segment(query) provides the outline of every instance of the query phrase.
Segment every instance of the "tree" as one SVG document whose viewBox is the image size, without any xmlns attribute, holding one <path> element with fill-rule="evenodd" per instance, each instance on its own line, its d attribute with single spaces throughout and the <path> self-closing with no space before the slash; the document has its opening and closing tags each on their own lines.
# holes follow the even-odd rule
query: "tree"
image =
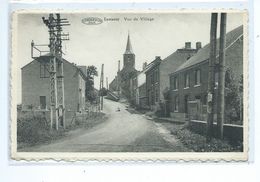
<svg viewBox="0 0 260 182">
<path fill-rule="evenodd" d="M 226 118 L 229 122 L 233 122 L 239 120 L 240 112 L 240 104 L 239 91 L 239 87 L 238 83 L 235 79 L 233 75 L 234 75 L 231 69 L 229 68 L 227 68 L 225 76 L 225 86 L 226 90 L 225 103 L 225 112 Z"/>
<path fill-rule="evenodd" d="M 92 79 L 94 76 L 98 76 L 98 72 L 96 67 L 92 65 L 93 66 L 88 66 L 87 69 L 87 76 L 91 77 Z"/>
<path fill-rule="evenodd" d="M 94 76 L 98 76 L 98 72 L 96 67 L 92 65 L 87 67 L 87 79 L 85 83 L 86 88 L 85 91 L 85 95 L 86 99 L 92 103 L 97 99 L 97 94 L 95 93 L 94 84 Z"/>
</svg>

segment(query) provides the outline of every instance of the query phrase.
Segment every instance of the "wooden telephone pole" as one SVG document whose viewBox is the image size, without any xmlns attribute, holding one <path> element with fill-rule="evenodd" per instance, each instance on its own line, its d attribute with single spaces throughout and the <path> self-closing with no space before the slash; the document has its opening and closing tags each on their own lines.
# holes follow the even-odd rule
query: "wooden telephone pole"
<svg viewBox="0 0 260 182">
<path fill-rule="evenodd" d="M 106 77 L 106 85 L 107 91 L 109 89 L 108 82 L 108 77 Z"/>
<path fill-rule="evenodd" d="M 217 26 L 218 14 L 216 13 L 212 13 L 211 16 L 211 20 L 210 39 L 210 51 L 209 66 L 208 85 L 207 105 L 207 114 L 208 112 L 207 121 L 207 142 L 211 140 L 213 133 L 213 127 L 214 111 L 213 113 L 214 107 L 214 100 L 215 93 L 214 95 L 215 79 L 215 73 L 216 53 L 216 42 Z"/>
<path fill-rule="evenodd" d="M 223 125 L 225 117 L 225 93 L 225 59 L 226 35 L 226 13 L 221 13 L 220 32 L 220 37 L 219 54 L 219 58 L 218 69 L 219 73 L 218 80 L 218 97 L 217 116 L 218 136 L 221 140 L 223 137 Z"/>
<path fill-rule="evenodd" d="M 118 60 L 118 66 L 117 79 L 117 88 L 118 96 L 120 96 L 120 77 L 119 79 L 120 73 L 120 60 Z"/>
<path fill-rule="evenodd" d="M 102 64 L 101 70 L 100 85 L 100 95 L 99 93 L 100 97 L 100 109 L 103 110 L 103 94 L 102 91 L 103 93 L 104 81 L 104 72 L 103 74 L 104 70 L 104 64 Z"/>
<path fill-rule="evenodd" d="M 62 55 L 62 40 L 69 40 L 68 38 L 68 34 L 63 34 L 62 31 L 62 26 L 66 26 L 70 25 L 67 19 L 62 19 L 60 18 L 60 14 L 56 14 L 56 18 L 55 19 L 53 14 L 49 14 L 48 20 L 44 18 L 46 17 L 42 17 L 43 23 L 48 27 L 49 31 L 49 37 L 50 43 L 49 41 L 50 55 L 49 67 L 50 77 L 50 110 L 51 128 L 52 130 L 53 122 L 53 115 L 55 116 L 56 126 L 56 130 L 60 129 L 59 128 L 59 124 L 61 124 L 65 129 L 65 108 L 64 85 L 64 73 Z M 36 47 L 35 46 L 33 42 L 32 43 L 32 49 Z"/>
<path fill-rule="evenodd" d="M 50 44 L 49 42 L 50 54 L 49 70 L 50 74 L 50 102 L 51 106 L 50 111 L 51 125 L 51 129 L 53 125 L 53 115 L 55 116 L 56 126 L 56 130 L 58 130 L 58 110 L 57 106 L 58 102 L 57 97 L 57 76 L 56 74 L 57 70 L 56 66 L 57 66 L 56 62 L 56 58 L 55 51 L 56 53 L 55 46 L 55 37 L 56 39 L 55 31 L 54 26 L 55 28 L 55 19 L 53 15 L 54 14 L 50 14 L 48 20 L 45 20 L 44 22 L 49 29 L 49 36 Z"/>
</svg>

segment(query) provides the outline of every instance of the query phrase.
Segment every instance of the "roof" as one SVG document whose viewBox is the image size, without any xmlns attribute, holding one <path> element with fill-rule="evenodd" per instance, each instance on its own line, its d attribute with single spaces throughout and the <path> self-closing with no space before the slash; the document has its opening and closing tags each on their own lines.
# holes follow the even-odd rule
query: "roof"
<svg viewBox="0 0 260 182">
<path fill-rule="evenodd" d="M 42 61 L 47 61 L 50 59 L 46 59 L 50 56 L 50 53 L 46 54 L 36 58 L 21 68 L 22 69 L 26 67 L 32 63 L 32 62 L 37 61 L 41 62 Z M 74 67 L 79 72 L 85 81 L 87 79 L 87 75 L 82 71 L 83 70 L 79 68 L 79 67 L 63 58 L 62 59 L 62 60 L 68 63 Z"/>
<path fill-rule="evenodd" d="M 152 69 L 154 67 L 161 63 L 161 60 L 159 56 L 157 56 L 155 60 L 154 60 L 146 66 L 147 67 L 143 70 L 145 73 Z"/>
<path fill-rule="evenodd" d="M 124 54 L 134 54 L 132 48 L 131 41 L 130 40 L 130 36 L 128 32 L 128 37 L 127 42 L 126 49 Z"/>
<path fill-rule="evenodd" d="M 171 65 L 170 64 L 171 70 L 171 72 L 173 72 L 181 65 L 185 62 L 197 52 L 197 49 L 178 49 L 170 55 L 164 59 L 162 60 L 161 65 L 169 66 L 170 65 L 166 63 L 170 63 Z"/>
<path fill-rule="evenodd" d="M 176 70 L 174 73 L 190 67 L 192 66 L 208 60 L 209 59 L 210 49 L 210 44 L 207 44 L 201 49 L 193 56 L 188 60 L 180 66 Z M 232 45 L 240 38 L 243 36 L 243 25 L 240 26 L 234 29 L 226 34 L 226 49 L 227 49 Z M 217 39 L 217 44 L 216 49 L 217 47 L 217 54 L 219 51 L 219 39 Z M 217 56 L 218 58 L 218 55 Z"/>
</svg>

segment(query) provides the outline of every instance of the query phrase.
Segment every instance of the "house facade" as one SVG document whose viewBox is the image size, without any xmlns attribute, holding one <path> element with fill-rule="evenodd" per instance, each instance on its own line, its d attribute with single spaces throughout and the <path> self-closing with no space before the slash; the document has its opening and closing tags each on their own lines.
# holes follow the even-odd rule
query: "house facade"
<svg viewBox="0 0 260 182">
<path fill-rule="evenodd" d="M 185 117 L 189 117 L 189 113 L 198 113 L 198 117 L 196 119 L 202 120 L 206 120 L 207 112 L 207 99 L 208 81 L 208 77 L 210 45 L 208 44 L 199 50 L 197 54 L 192 57 L 186 62 L 181 65 L 177 70 L 170 75 L 170 115 L 177 120 L 185 120 Z M 239 84 L 239 82 L 243 73 L 243 27 L 241 26 L 226 34 L 226 71 L 227 69 L 231 70 L 234 84 Z M 218 83 L 217 82 L 218 73 L 216 70 L 215 75 L 215 93 L 217 92 Z M 217 54 L 218 52 L 219 44 L 219 40 L 217 40 Z M 195 110 L 191 111 L 195 106 Z M 217 97 L 215 94 L 215 96 L 217 102 Z M 229 92 L 226 89 L 225 92 Z M 216 110 L 216 105 L 214 109 Z M 217 57 L 218 60 L 218 54 Z"/>
<path fill-rule="evenodd" d="M 48 71 L 49 67 L 49 56 L 42 56 L 37 58 L 28 64 L 21 68 L 22 76 L 22 110 L 30 110 L 49 111 L 50 107 L 50 76 Z M 74 64 L 71 63 L 64 59 L 63 58 L 64 80 L 64 88 L 65 108 L 66 112 L 80 112 L 85 110 L 85 93 L 86 67 L 84 66 L 78 67 Z"/>
<path fill-rule="evenodd" d="M 146 61 L 143 65 L 143 67 L 142 71 L 139 71 L 136 76 L 132 77 L 131 82 L 131 102 L 136 108 L 141 109 L 147 109 L 147 103 L 146 86 L 146 76 L 145 72 L 151 65 L 152 64 L 147 65 Z"/>
<path fill-rule="evenodd" d="M 201 47 L 201 43 L 199 42 L 196 43 L 196 48 L 191 48 L 191 44 L 190 42 L 186 42 L 184 48 L 179 49 L 164 59 L 162 61 L 160 57 L 156 57 L 154 61 L 152 61 L 152 65 L 146 72 L 146 90 L 148 98 L 148 104 L 151 109 L 154 110 L 163 109 L 160 107 L 162 107 L 167 111 L 168 109 L 167 107 L 169 102 L 167 98 L 165 98 L 165 94 L 169 89 L 170 85 L 169 78 L 169 74 L 175 71 L 179 66 L 185 62 L 197 52 Z M 165 111 L 164 110 L 165 115 L 169 115 Z"/>
<path fill-rule="evenodd" d="M 158 55 L 151 63 L 151 64 L 150 68 L 146 70 L 145 75 L 146 73 L 146 90 L 147 100 L 147 104 L 150 109 L 156 109 L 154 108 L 158 105 L 155 104 L 159 104 L 159 97 L 160 87 L 159 74 L 160 68 L 159 66 L 162 60 L 161 59 Z"/>
</svg>

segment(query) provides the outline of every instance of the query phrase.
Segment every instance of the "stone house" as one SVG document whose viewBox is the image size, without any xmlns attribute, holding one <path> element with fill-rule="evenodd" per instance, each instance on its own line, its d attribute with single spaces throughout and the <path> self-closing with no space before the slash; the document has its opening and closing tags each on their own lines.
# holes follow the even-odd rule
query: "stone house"
<svg viewBox="0 0 260 182">
<path fill-rule="evenodd" d="M 49 111 L 50 107 L 50 78 L 48 70 L 49 68 L 49 56 L 42 56 L 35 59 L 23 67 L 21 69 L 22 75 L 22 109 L 25 110 L 45 111 Z M 63 59 L 64 77 L 64 90 L 65 104 L 66 114 L 72 112 L 80 112 L 85 110 L 85 90 L 86 70 L 86 66 L 81 66 L 79 67 L 74 64 L 67 61 L 68 60 Z"/>
<path fill-rule="evenodd" d="M 131 80 L 132 85 L 131 90 L 132 94 L 132 104 L 138 108 L 139 109 L 147 109 L 147 103 L 146 86 L 146 75 L 145 73 L 148 68 L 152 65 L 151 63 L 147 65 L 146 61 L 143 65 L 143 67 L 142 71 L 139 71 L 136 76 L 134 76 Z"/>
<path fill-rule="evenodd" d="M 169 79 L 169 74 L 175 71 L 179 66 L 185 62 L 197 52 L 201 47 L 201 43 L 199 42 L 196 43 L 196 48 L 191 48 L 191 42 L 186 42 L 184 48 L 178 49 L 173 53 L 164 59 L 162 61 L 161 58 L 157 56 L 154 61 L 152 61 L 151 66 L 146 71 L 146 88 L 148 99 L 148 104 L 151 110 L 158 110 L 163 104 L 166 111 L 167 110 L 168 100 L 164 97 L 164 93 L 168 91 L 170 86 Z"/>
<path fill-rule="evenodd" d="M 191 113 L 199 112 L 203 113 L 199 119 L 205 120 L 206 114 L 207 95 L 208 83 L 208 68 L 210 48 L 210 44 L 208 44 L 201 49 L 195 55 L 178 67 L 174 72 L 170 74 L 170 114 L 174 119 L 179 120 L 183 120 Z M 226 34 L 226 69 L 231 69 L 233 73 L 234 79 L 237 85 L 243 73 L 243 25 Z M 192 105 L 198 107 L 196 111 L 191 112 L 188 110 L 192 109 Z M 217 90 L 217 77 L 218 73 L 216 71 L 215 75 L 216 85 L 215 89 Z M 219 38 L 217 41 L 217 54 L 219 50 Z"/>
</svg>

